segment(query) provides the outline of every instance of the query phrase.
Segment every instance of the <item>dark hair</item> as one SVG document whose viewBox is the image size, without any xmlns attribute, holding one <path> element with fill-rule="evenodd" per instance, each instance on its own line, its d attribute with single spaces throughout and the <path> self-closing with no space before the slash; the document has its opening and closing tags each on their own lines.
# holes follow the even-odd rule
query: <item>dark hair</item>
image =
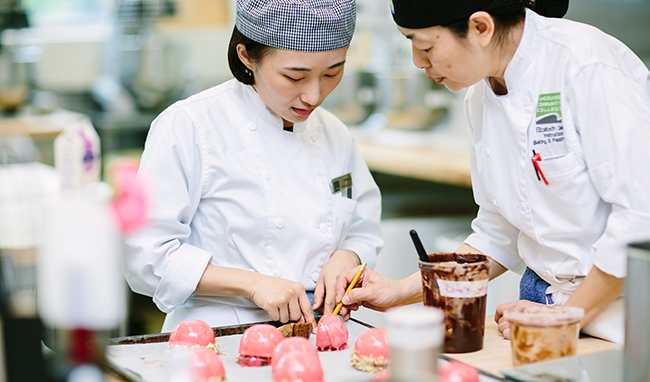
<svg viewBox="0 0 650 382">
<path fill-rule="evenodd" d="M 237 80 L 247 85 L 253 85 L 255 82 L 254 73 L 248 69 L 239 58 L 236 47 L 239 43 L 244 44 L 248 56 L 250 60 L 254 65 L 258 65 L 265 56 L 272 52 L 274 48 L 254 41 L 243 35 L 235 26 L 233 30 L 228 49 L 228 60 L 230 71 Z"/>
<path fill-rule="evenodd" d="M 482 10 L 490 14 L 495 22 L 495 37 L 497 44 L 503 43 L 507 37 L 510 30 L 524 19 L 525 15 L 525 9 L 528 8 L 543 16 L 550 17 L 562 17 L 566 14 L 569 4 L 569 0 L 493 0 Z M 449 29 L 459 38 L 463 38 L 467 35 L 468 29 L 468 20 L 464 20 L 444 26 Z"/>
</svg>

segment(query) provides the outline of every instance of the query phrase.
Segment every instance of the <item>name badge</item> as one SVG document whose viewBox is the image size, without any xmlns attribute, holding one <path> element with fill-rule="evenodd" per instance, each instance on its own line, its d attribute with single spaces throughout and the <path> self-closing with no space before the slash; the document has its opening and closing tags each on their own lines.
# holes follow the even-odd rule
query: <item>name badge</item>
<svg viewBox="0 0 650 382">
<path fill-rule="evenodd" d="M 347 190 L 347 197 L 352 198 L 351 192 L 353 183 L 352 181 L 351 172 L 342 176 L 332 179 L 331 183 L 332 187 L 332 193 L 335 194 L 342 191 Z"/>
<path fill-rule="evenodd" d="M 568 151 L 564 133 L 564 127 L 562 119 L 561 100 L 561 93 L 556 93 L 540 94 L 537 105 L 535 125 L 529 135 L 531 141 L 532 147 L 542 160 L 548 160 L 566 155 Z"/>
</svg>

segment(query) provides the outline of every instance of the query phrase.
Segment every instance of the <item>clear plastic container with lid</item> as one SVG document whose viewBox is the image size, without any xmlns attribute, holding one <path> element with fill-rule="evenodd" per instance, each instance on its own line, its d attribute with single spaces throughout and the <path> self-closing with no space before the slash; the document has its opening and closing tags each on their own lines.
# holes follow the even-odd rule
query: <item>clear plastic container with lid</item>
<svg viewBox="0 0 650 382">
<path fill-rule="evenodd" d="M 503 313 L 510 325 L 511 335 L 511 342 L 513 365 L 517 365 L 574 355 L 576 354 L 580 327 L 580 322 L 584 315 L 584 310 L 576 307 L 546 306 L 540 305 L 514 309 Z"/>
</svg>

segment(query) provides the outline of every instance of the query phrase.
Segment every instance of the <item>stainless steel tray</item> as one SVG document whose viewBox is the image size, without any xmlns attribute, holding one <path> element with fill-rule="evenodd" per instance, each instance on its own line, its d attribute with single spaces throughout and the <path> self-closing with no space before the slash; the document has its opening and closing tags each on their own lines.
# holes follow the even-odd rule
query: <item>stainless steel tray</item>
<svg viewBox="0 0 650 382">
<path fill-rule="evenodd" d="M 110 340 L 106 350 L 107 369 L 114 376 L 126 382 L 153 382 L 168 381 L 173 373 L 182 371 L 186 361 L 183 357 L 184 352 L 176 351 L 168 348 L 167 344 L 170 333 L 155 334 L 115 338 Z M 248 367 L 242 367 L 237 363 L 239 343 L 242 333 L 253 324 L 246 324 L 226 327 L 213 328 L 220 344 L 219 352 L 225 368 L 228 382 L 247 381 L 272 381 L 271 366 L 254 368 Z M 351 318 L 346 324 L 349 334 L 348 349 L 335 352 L 318 352 L 324 372 L 325 381 L 339 381 L 343 382 L 362 381 L 369 381 L 372 375 L 357 370 L 351 367 L 349 361 L 352 349 L 357 337 L 371 326 Z M 262 322 L 277 326 L 283 325 L 278 322 Z M 315 335 L 311 335 L 310 341 L 315 344 Z"/>
</svg>

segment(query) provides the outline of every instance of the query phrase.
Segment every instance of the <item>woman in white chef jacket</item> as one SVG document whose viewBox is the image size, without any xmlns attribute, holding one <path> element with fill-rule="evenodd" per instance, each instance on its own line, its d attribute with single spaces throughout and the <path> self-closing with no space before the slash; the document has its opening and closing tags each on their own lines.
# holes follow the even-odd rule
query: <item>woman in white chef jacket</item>
<svg viewBox="0 0 650 382">
<path fill-rule="evenodd" d="M 427 77 L 456 91 L 466 87 L 465 111 L 469 132 L 472 185 L 479 212 L 472 224 L 473 232 L 456 252 L 463 253 L 483 253 L 491 258 L 491 278 L 496 277 L 508 269 L 521 273 L 520 300 L 497 307 L 495 318 L 502 333 L 509 339 L 508 323 L 502 316 L 503 311 L 517 305 L 538 303 L 576 306 L 584 309 L 583 331 L 622 344 L 624 323 L 621 295 L 626 269 L 626 243 L 650 237 L 650 177 L 644 175 L 650 156 L 650 74 L 640 59 L 621 42 L 588 25 L 542 15 L 561 17 L 567 11 L 568 1 L 537 0 L 524 6 L 520 0 L 472 0 L 455 2 L 426 0 L 393 0 L 393 17 L 400 30 L 412 43 L 414 65 L 425 70 Z M 358 288 L 344 298 L 345 314 L 363 304 L 380 310 L 421 300 L 421 281 L 419 272 L 403 280 L 390 280 L 368 270 Z M 345 286 L 355 272 L 351 270 L 339 276 L 337 297 L 341 298 Z"/>
<path fill-rule="evenodd" d="M 173 104 L 152 122 L 139 170 L 148 177 L 155 193 L 149 226 L 127 240 L 132 250 L 126 260 L 125 275 L 133 291 L 151 296 L 159 309 L 167 314 L 162 330 L 169 331 L 181 320 L 200 319 L 214 326 L 269 320 L 314 322 L 312 307 L 306 291 L 313 291 L 314 308 L 330 312 L 334 309 L 334 288 L 337 274 L 365 262 L 372 267 L 382 243 L 379 225 L 381 210 L 380 193 L 347 128 L 335 116 L 318 107 L 341 80 L 347 51 L 356 21 L 354 0 L 313 0 L 291 3 L 275 0 L 237 0 L 236 24 L 229 47 L 229 63 L 235 79 Z"/>
</svg>

